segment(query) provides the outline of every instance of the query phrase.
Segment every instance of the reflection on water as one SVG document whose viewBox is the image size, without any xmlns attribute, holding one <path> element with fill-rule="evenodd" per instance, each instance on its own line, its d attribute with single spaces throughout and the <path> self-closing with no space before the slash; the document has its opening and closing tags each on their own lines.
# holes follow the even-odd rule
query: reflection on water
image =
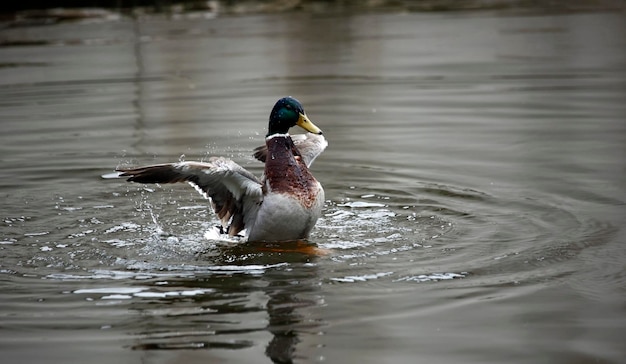
<svg viewBox="0 0 626 364">
<path fill-rule="evenodd" d="M 195 19 L 151 18 L 2 29 L 0 47 L 1 190 L 5 206 L 0 234 L 1 344 L 4 360 L 26 362 L 136 361 L 157 362 L 413 362 L 619 363 L 624 356 L 623 268 L 625 156 L 626 28 L 621 13 L 537 14 L 461 13 L 291 14 Z M 270 106 L 284 94 L 299 97 L 311 118 L 325 130 L 330 146 L 312 168 L 329 199 L 309 245 L 275 246 L 216 239 L 211 233 L 217 223 L 204 200 L 186 186 L 145 186 L 99 178 L 119 165 L 201 159 L 224 154 L 258 175 L 263 170 L 250 151 L 262 143 Z"/>
</svg>

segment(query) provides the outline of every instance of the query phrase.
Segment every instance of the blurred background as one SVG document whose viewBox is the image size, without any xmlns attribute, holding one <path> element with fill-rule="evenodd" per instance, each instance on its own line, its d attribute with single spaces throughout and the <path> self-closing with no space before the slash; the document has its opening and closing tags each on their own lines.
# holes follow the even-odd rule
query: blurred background
<svg viewBox="0 0 626 364">
<path fill-rule="evenodd" d="M 0 7 L 5 13 L 27 10 L 58 8 L 103 8 L 127 12 L 140 8 L 146 11 L 167 12 L 194 11 L 208 10 L 229 13 L 257 12 L 298 11 L 374 10 L 415 11 L 437 11 L 527 9 L 531 8 L 555 11 L 564 11 L 600 9 L 622 9 L 625 3 L 621 0 L 575 0 L 571 1 L 559 0 L 549 1 L 527 0 L 202 0 L 100 0 L 25 0 L 18 2 L 5 2 Z"/>
<path fill-rule="evenodd" d="M 623 363 L 625 357 L 626 217 L 626 16 L 624 0 L 534 1 L 494 0 L 422 1 L 396 0 L 138 1 L 25 1 L 0 4 L 0 351 L 3 363 L 443 363 Z M 251 244 L 214 235 L 217 222 L 207 201 L 186 185 L 144 185 L 103 178 L 117 167 L 227 156 L 260 177 L 264 167 L 250 155 L 264 141 L 269 112 L 278 98 L 288 95 L 300 99 L 309 117 L 322 129 L 330 145 L 311 168 L 326 192 L 325 210 L 303 252 L 288 244 Z"/>
</svg>

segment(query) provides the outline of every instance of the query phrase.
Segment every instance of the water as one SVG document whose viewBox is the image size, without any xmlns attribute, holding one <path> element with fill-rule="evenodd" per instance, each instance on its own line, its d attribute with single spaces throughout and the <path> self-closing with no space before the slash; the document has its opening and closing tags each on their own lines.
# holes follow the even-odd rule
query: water
<svg viewBox="0 0 626 364">
<path fill-rule="evenodd" d="M 621 339 L 626 332 L 624 297 L 626 169 L 626 24 L 623 13 L 529 14 L 462 12 L 436 14 L 294 14 L 170 20 L 158 18 L 3 28 L 0 55 L 0 148 L 2 209 L 0 239 L 0 350 L 6 363 L 129 362 L 424 363 L 620 363 L 626 353 Z M 203 199 L 187 186 L 146 186 L 99 178 L 117 166 L 229 156 L 259 175 L 262 167 L 249 154 L 263 139 L 271 105 L 284 94 L 299 97 L 312 120 L 323 129 L 331 145 L 312 167 L 315 175 L 323 183 L 328 201 L 305 254 L 300 246 L 275 247 L 212 239 L 208 233 L 217 222 Z"/>
</svg>

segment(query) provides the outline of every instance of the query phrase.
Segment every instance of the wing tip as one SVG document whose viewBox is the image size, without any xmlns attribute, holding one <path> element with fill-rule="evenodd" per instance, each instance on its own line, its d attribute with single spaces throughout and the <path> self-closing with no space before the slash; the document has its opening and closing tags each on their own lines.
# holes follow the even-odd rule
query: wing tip
<svg viewBox="0 0 626 364">
<path fill-rule="evenodd" d="M 123 172 L 116 169 L 115 172 L 103 174 L 101 177 L 103 179 L 118 179 L 122 177 L 123 177 Z"/>
</svg>

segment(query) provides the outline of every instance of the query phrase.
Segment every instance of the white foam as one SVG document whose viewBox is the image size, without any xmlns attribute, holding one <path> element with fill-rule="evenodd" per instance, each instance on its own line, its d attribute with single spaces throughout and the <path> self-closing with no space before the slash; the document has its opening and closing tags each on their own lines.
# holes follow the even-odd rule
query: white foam
<svg viewBox="0 0 626 364">
<path fill-rule="evenodd" d="M 128 295 L 116 294 L 112 295 L 110 295 L 101 297 L 102 300 L 119 300 L 128 299 L 132 299 L 132 296 Z"/>
<path fill-rule="evenodd" d="M 181 206 L 176 209 L 181 210 L 190 210 L 201 209 L 205 209 L 208 207 L 204 205 L 192 205 L 190 206 Z"/>
<path fill-rule="evenodd" d="M 73 293 L 78 294 L 131 294 L 138 293 L 144 291 L 148 289 L 147 287 L 101 287 L 103 288 L 80 289 L 73 291 Z"/>
<path fill-rule="evenodd" d="M 126 222 L 119 225 L 115 226 L 114 226 L 104 231 L 104 234 L 107 234 L 119 231 L 135 231 L 140 228 L 140 225 L 130 222 Z"/>
<path fill-rule="evenodd" d="M 360 282 L 377 279 L 383 277 L 393 274 L 393 272 L 382 272 L 380 273 L 371 274 L 363 275 L 351 276 L 347 276 L 340 278 L 331 278 L 330 280 L 343 283 L 349 283 Z"/>
<path fill-rule="evenodd" d="M 30 237 L 37 236 L 41 236 L 49 234 L 51 232 L 45 231 L 44 232 L 28 233 L 24 233 L 24 236 Z"/>
<path fill-rule="evenodd" d="M 161 298 L 182 296 L 185 297 L 200 295 L 215 291 L 211 289 L 195 289 L 183 290 L 161 291 L 152 291 L 147 287 L 103 287 L 99 288 L 78 289 L 71 293 L 78 294 L 103 295 L 100 299 L 103 300 L 125 300 L 135 298 Z"/>
<path fill-rule="evenodd" d="M 464 278 L 469 274 L 466 272 L 456 273 L 449 272 L 445 273 L 434 273 L 411 276 L 401 277 L 393 282 L 400 282 L 404 281 L 409 282 L 425 282 L 432 281 L 449 280 L 457 278 Z"/>
<path fill-rule="evenodd" d="M 180 265 L 167 265 L 167 266 L 144 262 L 127 263 L 129 269 L 138 271 L 98 270 L 94 270 L 89 274 L 82 275 L 58 273 L 46 275 L 44 279 L 51 279 L 68 281 L 87 280 L 125 280 L 129 279 L 142 280 L 156 278 L 179 277 L 192 277 L 198 274 L 238 274 L 259 275 L 265 273 L 266 270 L 274 268 L 288 266 L 288 263 L 282 263 L 266 265 L 242 265 L 210 266 L 201 266 L 184 264 Z M 108 293 L 120 293 L 118 292 L 105 292 Z"/>
<path fill-rule="evenodd" d="M 336 205 L 342 207 L 359 208 L 364 208 L 379 207 L 383 207 L 386 205 L 379 203 L 368 202 L 360 201 L 356 201 L 352 202 L 348 202 L 341 204 Z"/>
</svg>

